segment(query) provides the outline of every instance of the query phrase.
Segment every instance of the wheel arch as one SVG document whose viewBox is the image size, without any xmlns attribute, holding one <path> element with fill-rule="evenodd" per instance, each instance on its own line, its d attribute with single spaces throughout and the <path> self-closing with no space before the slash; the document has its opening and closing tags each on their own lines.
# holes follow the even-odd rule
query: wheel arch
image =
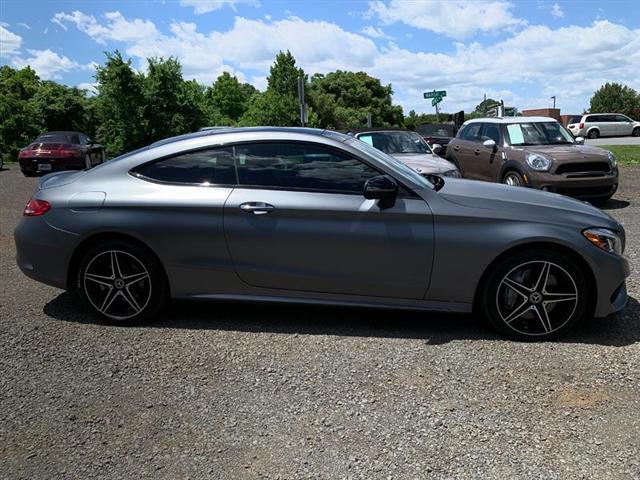
<svg viewBox="0 0 640 480">
<path fill-rule="evenodd" d="M 594 312 L 596 306 L 597 294 L 597 284 L 593 270 L 585 258 L 573 249 L 561 244 L 548 241 L 536 241 L 513 246 L 502 252 L 494 258 L 484 270 L 476 286 L 473 302 L 473 307 L 474 311 L 478 312 L 483 289 L 487 281 L 489 274 L 496 265 L 505 258 L 515 253 L 526 252 L 527 250 L 540 249 L 549 250 L 566 256 L 576 263 L 584 275 L 589 289 L 587 311 L 590 314 Z"/>
<path fill-rule="evenodd" d="M 586 135 L 588 137 L 591 131 L 596 130 L 598 131 L 598 135 L 600 136 L 601 132 L 599 127 L 597 126 L 592 126 L 587 128 Z"/>
<path fill-rule="evenodd" d="M 76 279 L 82 258 L 90 249 L 100 244 L 113 241 L 120 241 L 136 245 L 136 246 L 145 250 L 155 257 L 161 267 L 165 278 L 167 289 L 170 289 L 170 283 L 163 263 L 153 249 L 144 242 L 134 236 L 119 232 L 110 232 L 98 232 L 90 235 L 81 241 L 75 249 L 69 262 L 69 266 L 67 273 L 66 284 L 69 291 L 75 290 L 76 286 Z"/>
<path fill-rule="evenodd" d="M 525 170 L 519 162 L 515 160 L 508 160 L 504 162 L 501 168 L 499 178 L 499 182 L 503 182 L 505 175 L 510 171 L 515 171 L 519 173 L 523 178 L 525 180 L 525 184 L 529 184 L 527 176 Z"/>
</svg>

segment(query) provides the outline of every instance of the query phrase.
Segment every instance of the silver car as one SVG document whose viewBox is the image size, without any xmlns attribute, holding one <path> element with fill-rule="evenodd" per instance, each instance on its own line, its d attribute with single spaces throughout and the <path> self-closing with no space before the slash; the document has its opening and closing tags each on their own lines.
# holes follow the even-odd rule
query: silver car
<svg viewBox="0 0 640 480">
<path fill-rule="evenodd" d="M 592 139 L 607 136 L 640 136 L 640 122 L 635 121 L 625 115 L 612 113 L 601 113 L 597 114 L 586 114 L 580 117 L 573 117 L 567 127 L 574 137 L 586 137 Z"/>
<path fill-rule="evenodd" d="M 369 129 L 352 133 L 355 137 L 393 157 L 409 166 L 422 175 L 440 175 L 457 178 L 461 178 L 461 174 L 454 164 L 436 154 L 441 152 L 442 147 L 436 143 L 433 147 L 426 142 L 421 135 L 413 131 L 401 129 Z"/>
<path fill-rule="evenodd" d="M 42 178 L 16 230 L 17 264 L 26 275 L 49 285 L 77 292 L 97 315 L 114 322 L 140 322 L 155 316 L 169 298 L 287 302 L 415 309 L 444 312 L 476 312 L 504 334 L 521 339 L 549 339 L 561 335 L 587 317 L 605 317 L 624 308 L 627 300 L 625 281 L 630 267 L 622 255 L 625 239 L 623 227 L 605 213 L 585 203 L 554 194 L 503 185 L 433 176 L 433 183 L 395 159 L 353 137 L 329 131 L 295 128 L 242 128 L 197 133 L 162 141 L 86 171 L 53 173 Z"/>
</svg>

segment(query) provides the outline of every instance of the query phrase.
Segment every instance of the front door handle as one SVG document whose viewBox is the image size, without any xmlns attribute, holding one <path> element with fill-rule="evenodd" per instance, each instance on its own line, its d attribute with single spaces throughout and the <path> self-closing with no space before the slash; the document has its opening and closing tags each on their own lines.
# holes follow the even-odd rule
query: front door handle
<svg viewBox="0 0 640 480">
<path fill-rule="evenodd" d="M 263 202 L 246 202 L 239 206 L 241 210 L 247 213 L 252 213 L 255 215 L 261 215 L 266 214 L 276 209 L 273 205 Z"/>
</svg>

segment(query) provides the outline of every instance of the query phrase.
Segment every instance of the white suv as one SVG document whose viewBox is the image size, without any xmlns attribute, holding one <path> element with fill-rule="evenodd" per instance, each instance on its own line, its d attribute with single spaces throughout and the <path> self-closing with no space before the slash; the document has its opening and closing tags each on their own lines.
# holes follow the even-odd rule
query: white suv
<svg viewBox="0 0 640 480">
<path fill-rule="evenodd" d="M 597 114 L 587 114 L 580 117 L 573 117 L 567 127 L 574 137 L 585 137 L 593 139 L 603 136 L 626 136 L 631 135 L 636 136 L 640 136 L 640 122 L 635 121 L 625 115 L 613 113 L 599 113 Z"/>
</svg>

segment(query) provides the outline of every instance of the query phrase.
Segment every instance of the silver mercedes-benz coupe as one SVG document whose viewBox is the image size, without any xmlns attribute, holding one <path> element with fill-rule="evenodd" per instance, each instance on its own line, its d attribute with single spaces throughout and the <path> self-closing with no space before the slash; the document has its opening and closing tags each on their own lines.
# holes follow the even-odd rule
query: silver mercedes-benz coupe
<svg viewBox="0 0 640 480">
<path fill-rule="evenodd" d="M 18 265 L 26 275 L 47 284 L 77 292 L 98 315 L 113 322 L 140 322 L 156 315 L 167 299 L 224 299 L 420 309 L 427 311 L 476 312 L 504 334 L 519 339 L 549 339 L 563 334 L 585 317 L 604 317 L 622 309 L 627 301 L 625 280 L 630 268 L 622 255 L 625 241 L 623 227 L 602 211 L 590 205 L 560 195 L 504 185 L 442 177 L 427 179 L 398 161 L 354 137 L 323 130 L 263 127 L 211 130 L 164 140 L 85 171 L 53 173 L 42 178 L 15 233 Z"/>
</svg>

